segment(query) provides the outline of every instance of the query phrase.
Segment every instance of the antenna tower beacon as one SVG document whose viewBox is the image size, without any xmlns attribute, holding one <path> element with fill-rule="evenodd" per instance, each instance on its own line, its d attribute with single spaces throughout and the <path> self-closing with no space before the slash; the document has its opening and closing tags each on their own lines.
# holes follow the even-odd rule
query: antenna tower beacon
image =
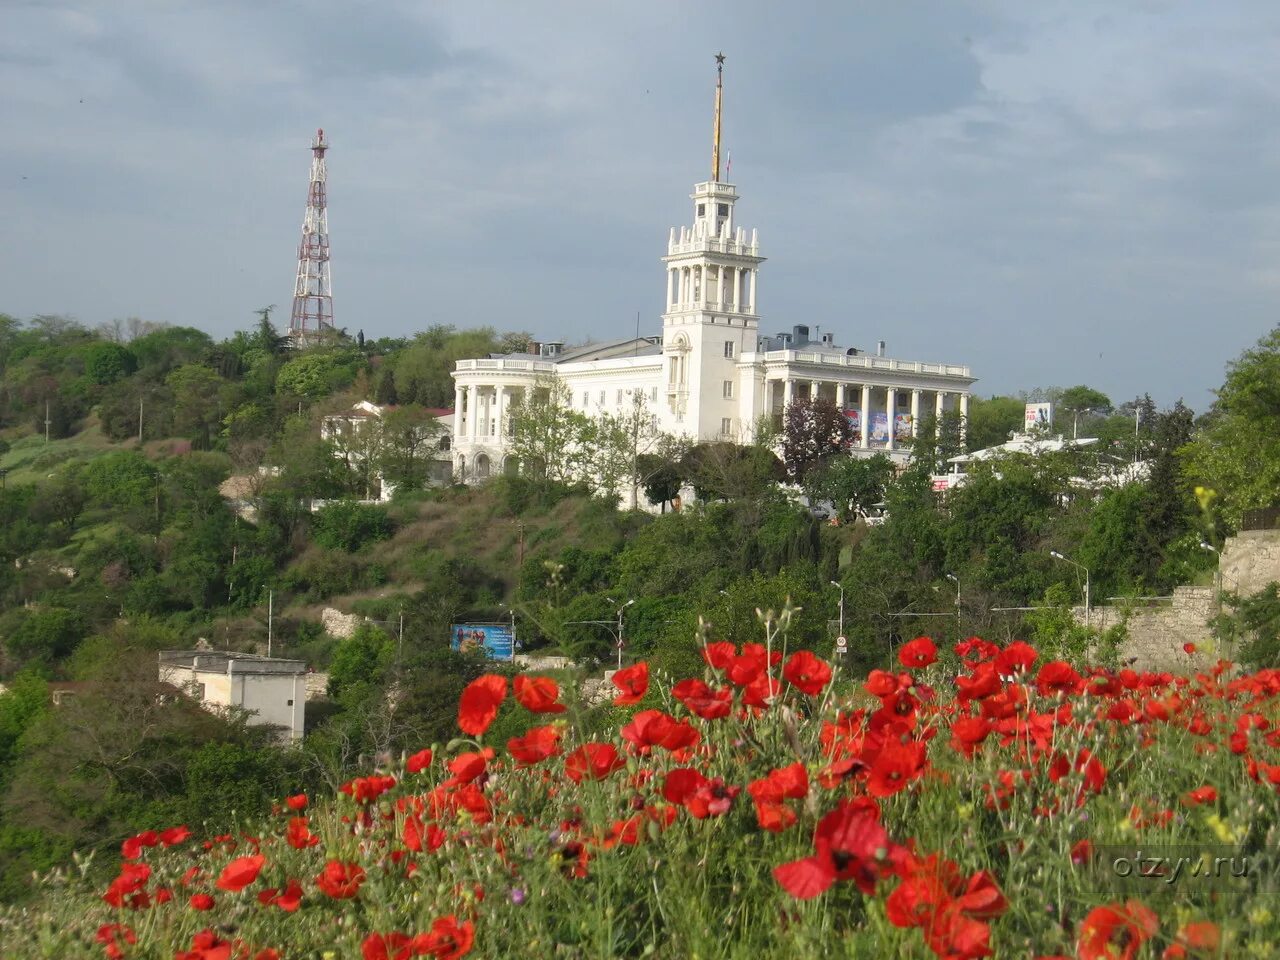
<svg viewBox="0 0 1280 960">
<path fill-rule="evenodd" d="M 318 129 L 311 147 L 313 155 L 307 203 L 299 248 L 297 273 L 289 332 L 296 345 L 302 346 L 333 330 L 333 312 L 330 267 L 330 254 L 327 218 L 327 177 L 325 155 L 328 146 L 323 129 Z"/>
</svg>

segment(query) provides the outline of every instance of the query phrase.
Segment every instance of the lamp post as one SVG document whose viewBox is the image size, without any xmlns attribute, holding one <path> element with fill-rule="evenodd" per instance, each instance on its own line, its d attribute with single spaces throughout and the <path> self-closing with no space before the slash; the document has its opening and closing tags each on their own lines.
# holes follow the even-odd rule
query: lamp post
<svg viewBox="0 0 1280 960">
<path fill-rule="evenodd" d="M 634 603 L 635 599 L 630 599 L 619 606 L 616 612 L 617 618 L 617 639 L 616 643 L 617 651 L 617 667 L 620 671 L 622 667 L 622 653 L 624 646 L 624 620 L 623 620 L 625 609 Z M 607 600 L 612 603 L 618 603 L 618 601 L 607 597 Z"/>
<path fill-rule="evenodd" d="M 844 638 L 844 601 L 845 591 L 842 583 L 835 581 L 830 581 L 831 585 L 836 587 L 840 591 L 839 606 L 839 624 L 838 635 Z"/>
<path fill-rule="evenodd" d="M 1050 551 L 1050 556 L 1067 563 L 1079 569 L 1084 571 L 1085 577 L 1084 595 L 1085 605 L 1085 627 L 1089 628 L 1091 619 L 1090 594 L 1090 574 L 1087 568 L 1057 551 Z"/>
</svg>

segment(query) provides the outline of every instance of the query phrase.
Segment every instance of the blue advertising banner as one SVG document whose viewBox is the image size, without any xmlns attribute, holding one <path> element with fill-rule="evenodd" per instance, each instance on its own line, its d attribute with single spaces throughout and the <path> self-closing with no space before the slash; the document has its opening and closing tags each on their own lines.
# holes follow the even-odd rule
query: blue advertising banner
<svg viewBox="0 0 1280 960">
<path fill-rule="evenodd" d="M 843 413 L 851 428 L 856 439 L 860 439 L 861 435 L 861 414 L 859 409 L 845 409 Z"/>
<path fill-rule="evenodd" d="M 456 651 L 467 652 L 483 649 L 490 659 L 503 660 L 512 660 L 514 656 L 514 641 L 511 624 L 507 623 L 481 623 L 477 624 L 454 624 L 451 628 L 451 648 Z"/>
<path fill-rule="evenodd" d="M 887 443 L 889 432 L 888 416 L 886 412 L 875 412 L 872 416 L 872 420 L 871 441 L 879 443 Z"/>
</svg>

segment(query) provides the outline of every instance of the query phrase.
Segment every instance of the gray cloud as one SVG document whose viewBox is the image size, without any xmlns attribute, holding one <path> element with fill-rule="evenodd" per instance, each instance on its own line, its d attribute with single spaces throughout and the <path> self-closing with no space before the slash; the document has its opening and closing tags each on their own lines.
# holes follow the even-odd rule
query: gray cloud
<svg viewBox="0 0 1280 960">
<path fill-rule="evenodd" d="M 72 313 L 91 323 L 132 313 L 230 333 L 264 303 L 287 305 L 313 128 L 329 132 L 336 313 L 340 324 L 372 335 L 409 333 L 432 321 L 528 328 L 546 336 L 607 336 L 656 327 L 664 285 L 659 259 L 670 226 L 688 221 L 689 186 L 708 175 L 713 51 L 728 53 L 725 129 L 744 224 L 759 227 L 768 261 L 759 288 L 766 331 L 808 321 L 864 347 L 883 337 L 895 355 L 970 363 L 988 393 L 1086 381 L 1121 398 L 1139 391 L 1204 407 L 1228 360 L 1273 325 L 1280 286 L 1280 139 L 1270 120 L 1280 99 L 1279 12 L 1269 5 L 972 2 L 640 5 L 611 9 L 577 3 L 234 3 L 11 3 L 0 49 L 0 207 L 0 311 Z"/>
</svg>

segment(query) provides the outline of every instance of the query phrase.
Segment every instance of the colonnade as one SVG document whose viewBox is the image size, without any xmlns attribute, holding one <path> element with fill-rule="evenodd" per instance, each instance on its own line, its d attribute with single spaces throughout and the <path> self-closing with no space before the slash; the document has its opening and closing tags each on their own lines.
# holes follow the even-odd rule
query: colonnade
<svg viewBox="0 0 1280 960">
<path fill-rule="evenodd" d="M 855 405 L 859 412 L 859 437 L 857 443 L 861 449 L 871 449 L 872 443 L 873 415 L 879 411 L 885 414 L 887 435 L 883 444 L 883 449 L 892 450 L 897 449 L 897 441 L 905 438 L 897 436 L 898 395 L 910 389 L 910 437 L 914 438 L 918 433 L 924 394 L 933 393 L 933 413 L 939 421 L 948 407 L 947 397 L 955 398 L 953 409 L 958 408 L 962 438 L 966 429 L 969 395 L 963 392 L 914 388 L 901 388 L 883 384 L 833 382 L 790 378 L 766 379 L 766 409 L 771 412 L 777 411 L 777 385 L 781 384 L 783 410 L 796 398 L 799 384 L 806 384 L 804 396 L 821 395 L 825 386 L 831 388 L 835 405 L 841 412 Z M 873 410 L 873 391 L 883 392 L 883 406 L 881 411 Z"/>
<path fill-rule="evenodd" d="M 667 302 L 669 307 L 716 309 L 727 312 L 751 314 L 755 312 L 757 268 L 751 267 L 716 266 L 709 264 L 668 267 Z M 713 285 L 715 296 L 711 296 Z"/>
<path fill-rule="evenodd" d="M 459 385 L 455 387 L 454 436 L 461 440 L 477 441 L 498 436 L 499 425 L 505 423 L 507 414 L 513 403 L 523 397 L 527 388 L 501 385 Z"/>
</svg>

